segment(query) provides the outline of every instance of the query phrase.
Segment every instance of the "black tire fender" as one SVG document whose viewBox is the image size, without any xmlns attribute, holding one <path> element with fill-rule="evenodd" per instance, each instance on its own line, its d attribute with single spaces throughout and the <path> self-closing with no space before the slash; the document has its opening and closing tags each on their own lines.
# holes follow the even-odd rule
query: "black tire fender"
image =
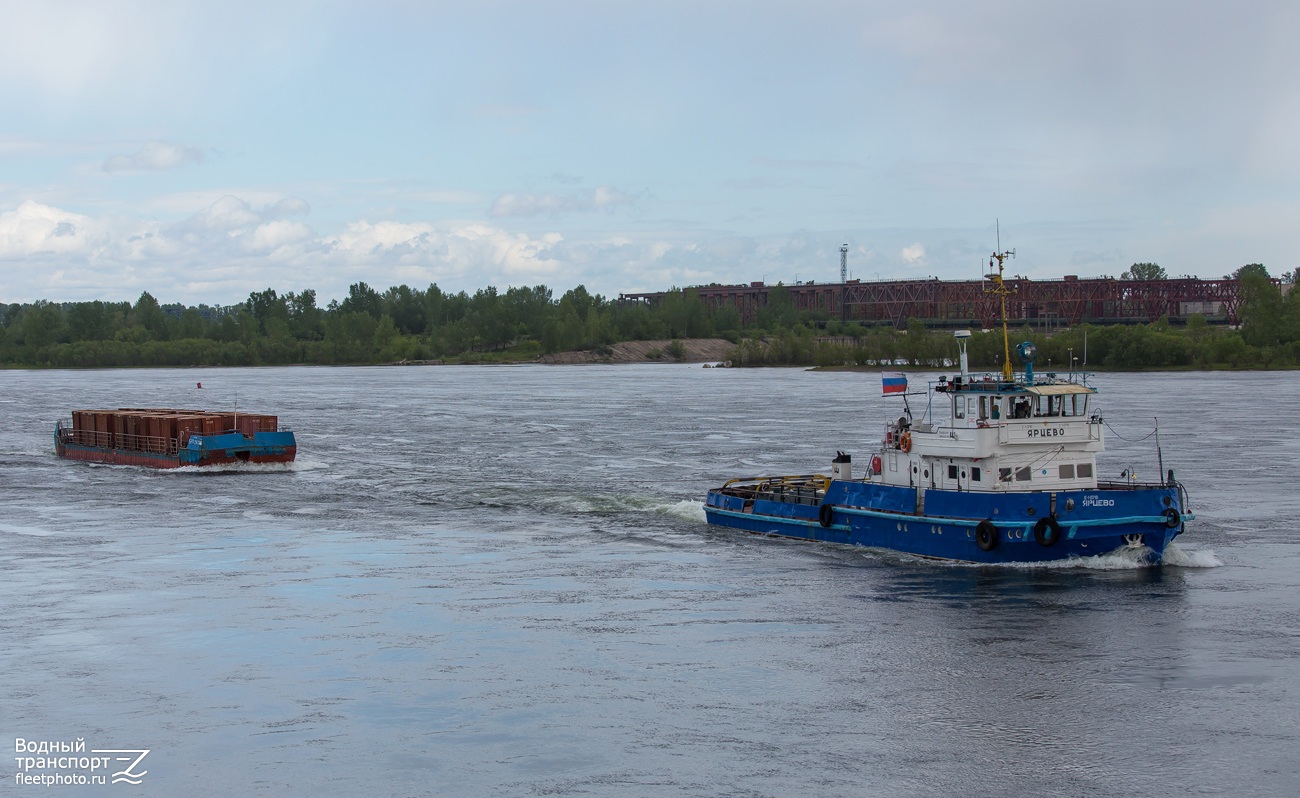
<svg viewBox="0 0 1300 798">
<path fill-rule="evenodd" d="M 1039 519 L 1034 528 L 1034 538 L 1041 546 L 1048 547 L 1055 545 L 1061 539 L 1061 530 L 1060 525 L 1054 516 L 1049 515 Z"/>
<path fill-rule="evenodd" d="M 990 519 L 986 519 L 979 522 L 975 529 L 975 541 L 978 547 L 983 551 L 988 552 L 993 550 L 998 546 L 1000 535 L 997 528 Z"/>
<path fill-rule="evenodd" d="M 819 523 L 823 528 L 827 528 L 831 526 L 833 521 L 833 516 L 834 506 L 829 503 L 824 503 L 819 507 L 818 517 Z"/>
<path fill-rule="evenodd" d="M 1182 523 L 1181 515 L 1177 509 L 1173 507 L 1168 507 L 1163 513 L 1165 519 L 1165 525 L 1170 529 L 1177 529 Z"/>
</svg>

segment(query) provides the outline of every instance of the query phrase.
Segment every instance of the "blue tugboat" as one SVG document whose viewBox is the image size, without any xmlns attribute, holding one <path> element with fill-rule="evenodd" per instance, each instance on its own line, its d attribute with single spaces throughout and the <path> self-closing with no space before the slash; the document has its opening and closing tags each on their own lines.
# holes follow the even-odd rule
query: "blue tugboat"
<svg viewBox="0 0 1300 798">
<path fill-rule="evenodd" d="M 995 253 L 997 271 L 989 276 L 1003 303 L 1004 365 L 1001 375 L 970 375 L 967 366 L 967 330 L 955 333 L 960 352 L 960 376 L 931 383 L 928 420 L 915 421 L 908 405 L 905 377 L 885 378 L 884 392 L 903 394 L 903 415 L 886 427 L 878 451 L 871 455 L 865 476 L 853 478 L 851 456 L 838 452 L 829 477 L 819 474 L 734 479 L 708 492 L 704 508 L 709 523 L 751 532 L 887 549 L 927 557 L 979 563 L 1032 562 L 1098 555 L 1125 548 L 1139 551 L 1156 564 L 1193 515 L 1187 511 L 1187 494 L 1170 469 L 1162 483 L 1110 482 L 1097 479 L 1096 454 L 1104 450 L 1103 420 L 1095 404 L 1096 390 L 1081 373 L 1063 379 L 1034 373 L 1035 346 L 1027 341 L 1016 348 L 1025 367 L 1022 374 L 1012 373 L 1005 320 L 1005 289 L 1001 279 L 1003 258 L 1012 253 Z"/>
</svg>

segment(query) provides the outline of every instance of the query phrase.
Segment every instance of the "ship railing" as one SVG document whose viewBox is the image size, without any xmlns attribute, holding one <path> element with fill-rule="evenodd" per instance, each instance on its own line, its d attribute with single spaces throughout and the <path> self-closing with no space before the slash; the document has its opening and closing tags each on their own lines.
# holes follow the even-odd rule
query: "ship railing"
<svg viewBox="0 0 1300 798">
<path fill-rule="evenodd" d="M 61 442 L 104 448 L 168 454 L 176 454 L 181 445 L 177 438 L 141 435 L 126 433 L 114 433 L 65 427 L 60 424 L 58 431 Z"/>
<path fill-rule="evenodd" d="M 1097 487 L 1100 490 L 1150 490 L 1175 487 L 1175 485 L 1159 482 L 1142 482 L 1126 480 L 1110 481 L 1098 480 Z"/>
<path fill-rule="evenodd" d="M 748 499 L 760 498 L 778 501 L 806 504 L 819 504 L 831 480 L 823 474 L 805 475 L 732 478 L 720 489 L 728 494 Z"/>
<path fill-rule="evenodd" d="M 285 425 L 277 425 L 276 429 L 268 429 L 259 427 L 255 428 L 232 428 L 213 433 L 213 435 L 240 434 L 247 438 L 251 438 L 253 434 L 261 432 L 292 431 L 290 427 Z M 197 435 L 203 433 L 192 433 Z"/>
</svg>

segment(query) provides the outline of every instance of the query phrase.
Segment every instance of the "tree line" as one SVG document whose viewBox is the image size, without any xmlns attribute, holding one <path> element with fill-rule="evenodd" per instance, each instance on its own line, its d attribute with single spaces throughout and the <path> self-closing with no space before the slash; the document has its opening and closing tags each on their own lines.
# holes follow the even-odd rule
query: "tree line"
<svg viewBox="0 0 1300 798">
<path fill-rule="evenodd" d="M 428 360 L 479 362 L 529 360 L 548 352 L 603 348 L 620 341 L 723 337 L 736 344 L 732 359 L 735 365 L 817 365 L 822 366 L 939 365 L 953 358 L 952 333 L 927 329 L 922 319 L 909 319 L 904 330 L 829 319 L 825 313 L 798 311 L 784 286 L 771 287 L 766 305 L 746 324 L 735 306 L 709 308 L 691 289 L 673 290 L 654 305 L 608 299 L 579 285 L 556 298 L 546 285 L 449 293 L 434 284 L 423 290 L 400 285 L 381 292 L 360 281 L 350 287 L 347 296 L 319 307 L 314 289 L 279 294 L 273 289 L 250 293 L 245 302 L 232 306 L 161 304 L 147 291 L 134 302 L 100 302 L 0 304 L 0 366 L 65 367 L 351 364 Z M 1262 265 L 1252 264 L 1236 271 L 1241 284 L 1240 328 L 1209 325 L 1203 316 L 1192 316 L 1179 326 L 1164 319 L 1148 325 L 1080 327 L 1044 334 L 1025 329 L 1015 333 L 1038 343 L 1040 365 L 1063 370 L 1082 362 L 1086 340 L 1088 366 L 1118 368 L 1264 368 L 1300 366 L 1300 292 L 1284 292 Z M 999 369 L 1004 352 L 1000 333 L 975 334 L 968 345 L 973 369 Z M 1159 266 L 1134 263 L 1129 279 L 1148 279 Z M 665 347 L 668 357 L 680 356 L 681 347 Z"/>
<path fill-rule="evenodd" d="M 544 353 L 602 347 L 619 341 L 711 337 L 723 334 L 738 338 L 741 322 L 737 309 L 708 310 L 692 291 L 674 291 L 656 306 L 610 300 L 579 285 L 556 299 L 547 286 L 480 289 L 473 294 L 444 292 L 435 284 L 423 290 L 400 285 L 381 292 L 362 282 L 351 285 L 346 297 L 320 308 L 314 289 L 279 294 L 273 288 L 251 293 L 245 302 L 230 307 L 162 305 L 147 291 L 134 302 L 47 302 L 0 305 L 0 364 L 15 366 L 72 367 L 309 364 L 355 364 L 438 359 L 478 361 L 530 359 Z"/>
</svg>

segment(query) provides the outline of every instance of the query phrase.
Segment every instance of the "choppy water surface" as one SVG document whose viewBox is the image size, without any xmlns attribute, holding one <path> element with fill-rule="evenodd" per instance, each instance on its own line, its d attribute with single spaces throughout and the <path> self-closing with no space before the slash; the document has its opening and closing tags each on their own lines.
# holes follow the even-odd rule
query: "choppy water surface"
<svg viewBox="0 0 1300 798">
<path fill-rule="evenodd" d="M 1160 417 L 1165 460 L 1188 486 L 1198 518 L 1165 568 L 1140 568 L 1123 558 L 1052 568 L 946 566 L 873 551 L 756 537 L 704 525 L 701 495 L 726 477 L 825 470 L 836 448 L 864 456 L 897 401 L 880 399 L 878 375 L 625 366 L 0 372 L 0 740 L 85 740 L 88 748 L 151 748 L 141 786 L 15 786 L 13 759 L 0 766 L 9 794 L 275 795 L 998 796 L 1293 795 L 1299 782 L 1300 560 L 1297 541 L 1295 375 L 1102 375 L 1105 416 L 1118 433 L 1136 440 Z M 294 468 L 167 473 L 58 461 L 50 451 L 53 420 L 74 408 L 133 406 L 229 407 L 238 398 L 240 408 L 277 414 L 297 432 L 301 452 Z M 1157 476 L 1153 441 L 1129 444 L 1111 435 L 1100 473 Z"/>
</svg>

